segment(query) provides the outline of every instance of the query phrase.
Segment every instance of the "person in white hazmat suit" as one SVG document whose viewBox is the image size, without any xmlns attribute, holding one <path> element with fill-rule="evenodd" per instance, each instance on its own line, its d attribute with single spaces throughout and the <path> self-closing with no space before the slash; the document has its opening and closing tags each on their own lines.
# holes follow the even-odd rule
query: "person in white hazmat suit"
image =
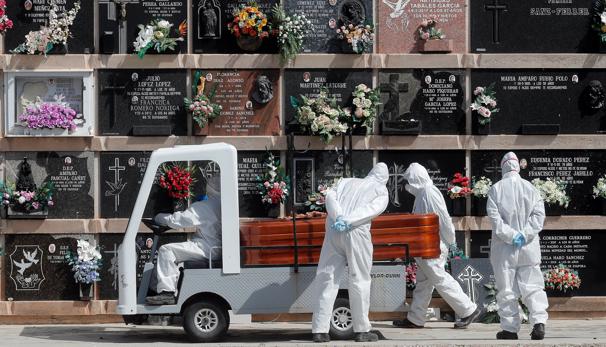
<svg viewBox="0 0 606 347">
<path fill-rule="evenodd" d="M 159 295 L 146 297 L 146 303 L 152 305 L 166 305 L 175 304 L 175 297 L 179 275 L 178 264 L 185 261 L 196 261 L 209 262 L 213 260 L 221 259 L 221 208 L 220 185 L 220 176 L 216 175 L 207 181 L 206 190 L 206 197 L 197 201 L 184 211 L 171 214 L 167 213 L 161 213 L 155 216 L 154 220 L 157 224 L 167 226 L 174 229 L 192 227 L 196 227 L 197 231 L 192 237 L 190 241 L 166 244 L 159 248 L 156 268 L 157 286 L 156 291 Z"/>
<path fill-rule="evenodd" d="M 454 311 L 461 319 L 455 323 L 454 328 L 465 329 L 480 315 L 481 309 L 465 294 L 460 285 L 445 269 L 449 248 L 456 247 L 455 229 L 447 209 L 443 195 L 433 183 L 425 167 L 417 163 L 412 163 L 405 172 L 403 177 L 409 182 L 404 188 L 415 197 L 412 213 L 419 214 L 436 213 L 439 218 L 440 247 L 441 251 L 439 258 L 429 259 L 415 258 L 418 267 L 416 276 L 417 282 L 413 294 L 411 306 L 406 319 L 393 322 L 395 326 L 407 328 L 423 328 L 425 323 L 425 316 L 433 293 L 434 287 L 443 299 L 452 307 Z"/>
<path fill-rule="evenodd" d="M 349 297 L 356 342 L 370 342 L 378 340 L 378 336 L 370 331 L 371 327 L 368 317 L 370 301 L 371 273 L 373 249 L 370 231 L 371 221 L 386 210 L 389 200 L 386 185 L 389 173 L 385 163 L 377 163 L 365 179 L 353 178 L 342 179 L 326 196 L 326 207 L 327 213 L 326 230 L 315 280 L 317 299 L 313 314 L 312 333 L 314 342 L 330 342 L 329 331 L 333 307 L 339 288 L 339 284 L 347 264 L 349 271 Z"/>
<path fill-rule="evenodd" d="M 538 233 L 542 230 L 545 217 L 544 202 L 538 190 L 529 182 L 519 176 L 520 167 L 518 159 L 513 152 L 508 152 L 501 161 L 502 179 L 491 187 L 488 195 L 487 213 L 492 225 L 492 236 L 490 258 L 494 273 L 496 286 L 498 291 L 497 300 L 502 331 L 497 334 L 497 339 L 517 339 L 521 321 L 518 300 L 520 296 L 529 311 L 529 321 L 534 326 L 530 337 L 534 340 L 543 340 L 545 333 L 545 325 L 548 318 L 547 310 L 548 302 L 544 287 L 543 275 L 540 269 L 541 255 Z"/>
</svg>

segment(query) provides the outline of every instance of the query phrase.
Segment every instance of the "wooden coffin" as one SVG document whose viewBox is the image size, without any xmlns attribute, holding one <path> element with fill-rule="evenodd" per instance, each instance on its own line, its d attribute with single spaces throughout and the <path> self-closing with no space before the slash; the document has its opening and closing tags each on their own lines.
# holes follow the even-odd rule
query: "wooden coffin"
<svg viewBox="0 0 606 347">
<path fill-rule="evenodd" d="M 371 226 L 371 232 L 374 249 L 373 261 L 388 261 L 396 259 L 405 259 L 406 253 L 404 244 L 409 245 L 409 257 L 435 258 L 440 255 L 439 221 L 437 215 L 385 214 L 375 219 Z M 259 221 L 242 223 L 240 227 L 241 258 L 243 266 L 276 265 L 292 265 L 295 261 L 295 252 L 292 220 L 276 220 L 274 221 Z M 298 262 L 302 265 L 309 265 L 318 263 L 325 232 L 325 218 L 320 218 L 297 220 L 296 225 L 298 248 Z"/>
</svg>

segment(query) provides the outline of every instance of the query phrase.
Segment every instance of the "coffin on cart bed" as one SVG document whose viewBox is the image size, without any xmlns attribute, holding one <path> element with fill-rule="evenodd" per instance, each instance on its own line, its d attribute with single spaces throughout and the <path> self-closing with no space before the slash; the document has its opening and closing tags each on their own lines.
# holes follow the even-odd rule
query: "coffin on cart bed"
<svg viewBox="0 0 606 347">
<path fill-rule="evenodd" d="M 410 257 L 435 258 L 440 255 L 439 221 L 436 214 L 421 215 L 415 214 L 386 214 L 378 217 L 372 222 L 371 232 L 374 249 L 373 261 L 390 261 L 396 259 L 406 259 L 406 250 L 404 245 L 408 245 Z M 272 221 L 258 221 L 241 223 L 240 229 L 241 257 L 243 266 L 291 265 L 295 263 L 295 246 L 292 220 L 276 220 Z M 320 218 L 296 220 L 296 226 L 298 263 L 302 265 L 310 265 L 318 263 L 321 248 L 325 232 L 325 218 Z"/>
</svg>

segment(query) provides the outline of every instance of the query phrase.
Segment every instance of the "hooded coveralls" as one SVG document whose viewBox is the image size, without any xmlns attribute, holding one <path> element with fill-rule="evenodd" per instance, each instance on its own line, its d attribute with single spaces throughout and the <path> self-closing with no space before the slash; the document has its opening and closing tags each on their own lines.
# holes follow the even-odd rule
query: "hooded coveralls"
<svg viewBox="0 0 606 347">
<path fill-rule="evenodd" d="M 408 182 L 407 191 L 415 196 L 414 204 L 412 213 L 419 214 L 436 213 L 439 218 L 440 245 L 441 253 L 440 258 L 430 259 L 415 258 L 418 267 L 416 276 L 417 282 L 413 294 L 412 303 L 407 318 L 411 323 L 422 327 L 425 323 L 425 316 L 433 293 L 434 287 L 443 299 L 450 305 L 459 317 L 468 317 L 476 310 L 477 306 L 464 292 L 459 284 L 445 269 L 448 253 L 448 246 L 455 243 L 455 229 L 447 209 L 443 195 L 433 183 L 426 169 L 418 163 L 412 163 L 403 175 Z"/>
<path fill-rule="evenodd" d="M 361 333 L 370 331 L 371 327 L 368 317 L 370 298 L 371 274 L 373 247 L 370 231 L 371 221 L 385 210 L 388 204 L 388 192 L 386 186 L 388 179 L 388 169 L 384 163 L 378 163 L 364 179 L 352 178 L 342 179 L 333 190 L 329 191 L 326 198 L 327 219 L 326 224 L 326 231 L 315 280 L 318 301 L 314 309 L 312 333 L 328 333 L 334 302 L 338 293 L 339 285 L 347 264 L 349 271 L 349 296 L 354 332 Z M 338 218 L 349 226 L 350 230 L 341 232 L 331 228 Z"/>
<path fill-rule="evenodd" d="M 519 174 L 519 161 L 514 153 L 509 152 L 503 158 L 501 163 L 503 178 L 493 186 L 489 192 L 487 207 L 487 214 L 491 221 L 492 227 L 492 236 L 490 258 L 495 277 L 496 286 L 498 291 L 497 298 L 502 329 L 516 334 L 520 328 L 520 313 L 518 307 L 518 298 L 521 296 L 523 302 L 529 310 L 529 318 L 531 325 L 541 323 L 545 324 L 548 317 L 547 311 L 548 303 L 544 287 L 543 275 L 540 269 L 541 257 L 538 233 L 542 230 L 545 218 L 544 203 L 538 190 L 529 182 L 521 178 Z M 520 248 L 514 246 L 513 240 L 519 232 L 523 235 L 525 242 Z"/>
</svg>

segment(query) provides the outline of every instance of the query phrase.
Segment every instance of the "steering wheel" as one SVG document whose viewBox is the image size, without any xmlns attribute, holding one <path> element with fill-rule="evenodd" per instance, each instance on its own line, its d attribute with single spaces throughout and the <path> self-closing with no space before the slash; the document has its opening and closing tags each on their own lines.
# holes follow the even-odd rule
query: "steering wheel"
<svg viewBox="0 0 606 347">
<path fill-rule="evenodd" d="M 155 234 L 153 235 L 158 235 L 158 236 L 171 229 L 170 227 L 161 225 L 155 223 L 153 219 L 142 219 L 141 222 Z"/>
</svg>

